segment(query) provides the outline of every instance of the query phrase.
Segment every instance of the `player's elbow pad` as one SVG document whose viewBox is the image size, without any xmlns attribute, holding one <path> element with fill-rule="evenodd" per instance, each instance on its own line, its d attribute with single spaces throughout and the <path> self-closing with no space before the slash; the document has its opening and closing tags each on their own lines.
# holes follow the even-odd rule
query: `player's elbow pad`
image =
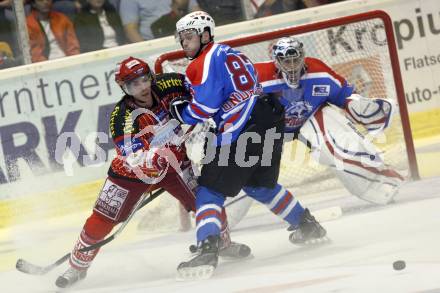
<svg viewBox="0 0 440 293">
<path fill-rule="evenodd" d="M 395 107 L 395 103 L 391 99 L 375 98 L 365 98 L 358 94 L 353 94 L 346 99 L 345 108 L 346 114 L 349 119 L 355 123 L 364 125 L 371 134 L 377 134 L 389 127 Z"/>
</svg>

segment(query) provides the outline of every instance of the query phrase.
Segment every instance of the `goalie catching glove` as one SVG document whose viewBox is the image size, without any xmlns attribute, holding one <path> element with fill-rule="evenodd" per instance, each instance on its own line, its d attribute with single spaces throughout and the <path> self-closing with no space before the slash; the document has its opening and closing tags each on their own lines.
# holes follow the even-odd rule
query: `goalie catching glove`
<svg viewBox="0 0 440 293">
<path fill-rule="evenodd" d="M 390 125 L 391 120 L 395 105 L 392 100 L 379 98 L 365 98 L 358 94 L 353 94 L 346 99 L 345 107 L 346 115 L 353 123 L 361 124 L 367 129 L 370 134 L 375 135 L 380 133 Z"/>
<path fill-rule="evenodd" d="M 181 123 L 183 124 L 185 123 L 182 117 L 182 113 L 184 109 L 190 102 L 190 98 L 186 96 L 179 96 L 174 99 L 170 102 L 169 111 L 172 117 L 177 120 Z"/>
</svg>

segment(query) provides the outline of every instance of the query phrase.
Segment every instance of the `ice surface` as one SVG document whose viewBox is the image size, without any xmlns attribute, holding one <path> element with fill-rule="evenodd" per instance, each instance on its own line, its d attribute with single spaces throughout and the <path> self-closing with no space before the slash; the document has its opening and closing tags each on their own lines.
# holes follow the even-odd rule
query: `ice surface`
<svg viewBox="0 0 440 293">
<path fill-rule="evenodd" d="M 103 249 L 90 270 L 87 278 L 71 292 L 231 292 L 370 292 L 440 292 L 440 211 L 440 177 L 406 184 L 402 189 L 395 203 L 384 207 L 372 207 L 354 198 L 338 198 L 322 203 L 309 203 L 313 209 L 340 204 L 346 213 L 337 220 L 323 223 L 332 242 L 325 245 L 314 247 L 296 247 L 289 243 L 286 225 L 268 212 L 250 215 L 237 225 L 232 239 L 251 245 L 254 257 L 241 261 L 221 261 L 212 279 L 198 282 L 175 282 L 175 269 L 179 262 L 189 257 L 188 246 L 193 243 L 194 231 L 169 233 L 154 233 L 136 230 L 133 225 L 120 237 Z M 47 265 L 69 250 L 78 233 L 78 222 L 65 220 L 39 230 L 24 227 L 10 235 L 17 256 L 42 265 Z M 0 292 L 56 292 L 55 279 L 67 266 L 63 266 L 44 276 L 30 276 L 18 272 L 11 266 L 11 270 L 0 273 Z M 405 260 L 407 265 L 403 271 L 394 271 L 391 264 L 397 260 Z"/>
</svg>

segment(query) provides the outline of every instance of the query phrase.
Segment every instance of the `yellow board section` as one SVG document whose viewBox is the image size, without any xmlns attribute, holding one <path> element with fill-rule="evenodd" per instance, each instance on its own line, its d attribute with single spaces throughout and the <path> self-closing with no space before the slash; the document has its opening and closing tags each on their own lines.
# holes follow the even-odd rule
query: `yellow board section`
<svg viewBox="0 0 440 293">
<path fill-rule="evenodd" d="M 10 199 L 0 201 L 0 228 L 8 227 L 12 225 L 19 224 L 38 219 L 43 219 L 63 216 L 80 211 L 91 209 L 103 184 L 103 180 L 99 180 L 93 182 L 54 191 L 26 196 L 18 199 Z"/>
<path fill-rule="evenodd" d="M 410 121 L 413 138 L 415 140 L 432 136 L 440 135 L 440 109 L 435 109 L 433 110 L 427 111 L 410 114 Z"/>
<path fill-rule="evenodd" d="M 0 201 L 0 228 L 9 227 L 13 225 L 41 219 L 53 218 L 91 209 L 97 197 L 103 183 L 104 179 L 55 191 L 32 195 L 17 199 L 4 200 Z M 440 168 L 435 167 L 440 165 L 440 109 L 435 109 L 430 111 L 411 114 L 410 119 L 420 172 L 423 177 L 440 175 Z M 304 158 L 307 162 L 309 158 Z"/>
<path fill-rule="evenodd" d="M 416 151 L 416 155 L 420 176 L 423 178 L 436 176 L 440 176 L 440 109 L 432 109 L 434 110 L 424 112 L 414 113 L 410 115 L 410 120 L 413 138 Z"/>
</svg>

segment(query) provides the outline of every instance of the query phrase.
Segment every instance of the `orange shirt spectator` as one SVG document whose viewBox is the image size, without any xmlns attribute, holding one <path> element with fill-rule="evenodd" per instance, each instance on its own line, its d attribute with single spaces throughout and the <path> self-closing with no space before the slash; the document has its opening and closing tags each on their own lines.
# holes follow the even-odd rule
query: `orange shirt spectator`
<svg viewBox="0 0 440 293">
<path fill-rule="evenodd" d="M 36 62 L 78 54 L 80 53 L 79 43 L 75 33 L 74 27 L 71 21 L 63 14 L 52 10 L 52 0 L 31 0 L 32 9 L 27 18 L 27 24 L 29 33 L 32 61 Z"/>
</svg>

